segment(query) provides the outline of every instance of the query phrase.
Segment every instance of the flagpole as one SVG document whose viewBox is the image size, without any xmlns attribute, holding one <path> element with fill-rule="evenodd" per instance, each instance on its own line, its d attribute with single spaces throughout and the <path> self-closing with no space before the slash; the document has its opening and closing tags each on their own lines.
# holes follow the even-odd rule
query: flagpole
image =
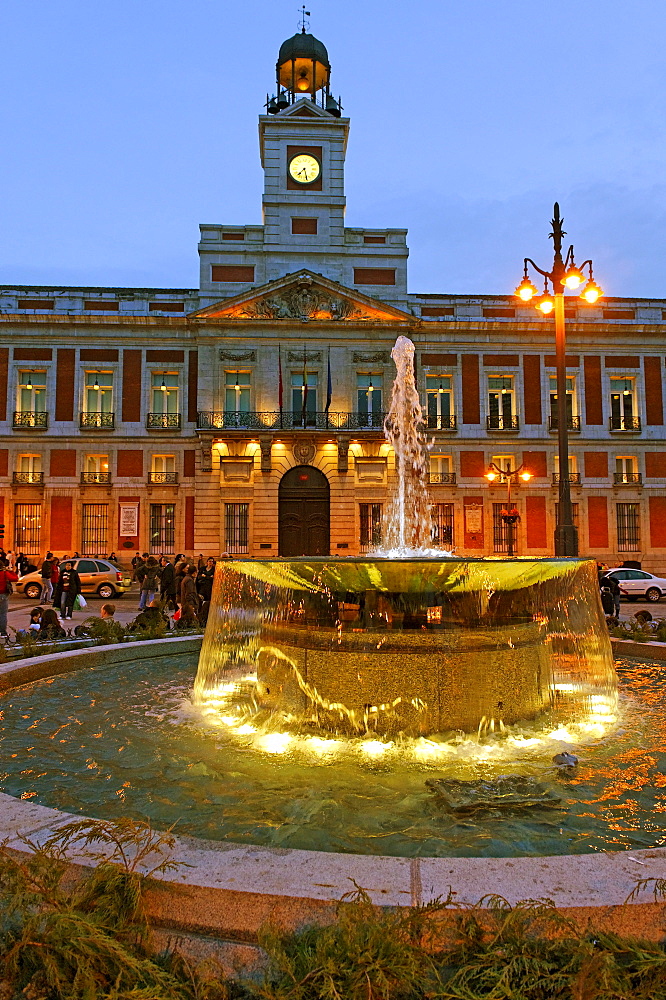
<svg viewBox="0 0 666 1000">
<path fill-rule="evenodd" d="M 304 360 L 303 377 L 302 400 L 302 425 L 304 429 L 306 426 L 307 400 L 308 395 L 307 372 L 307 357 L 306 348 L 304 344 Z"/>
<path fill-rule="evenodd" d="M 280 428 L 283 429 L 283 385 L 281 359 L 281 345 L 278 343 L 278 363 L 279 373 L 278 394 L 280 421 Z"/>
<path fill-rule="evenodd" d="M 330 345 L 328 348 L 327 373 L 327 397 L 325 410 L 326 412 L 326 426 L 329 427 L 329 412 L 332 399 L 332 383 L 331 374 L 330 351 Z"/>
</svg>

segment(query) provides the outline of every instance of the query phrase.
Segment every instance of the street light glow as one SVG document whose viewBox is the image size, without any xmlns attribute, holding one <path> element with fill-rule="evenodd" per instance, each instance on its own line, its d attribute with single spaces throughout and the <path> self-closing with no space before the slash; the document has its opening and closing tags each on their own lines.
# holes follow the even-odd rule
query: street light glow
<svg viewBox="0 0 666 1000">
<path fill-rule="evenodd" d="M 521 300 L 526 302 L 530 301 L 537 292 L 537 289 L 526 275 L 516 289 L 515 293 Z"/>
<path fill-rule="evenodd" d="M 596 303 L 597 301 L 603 294 L 602 290 L 592 278 L 590 278 L 583 291 L 581 296 L 587 303 L 592 304 Z"/>
<path fill-rule="evenodd" d="M 577 289 L 581 285 L 584 280 L 584 277 L 578 269 L 573 265 L 566 273 L 563 282 L 566 288 L 573 290 Z"/>
</svg>

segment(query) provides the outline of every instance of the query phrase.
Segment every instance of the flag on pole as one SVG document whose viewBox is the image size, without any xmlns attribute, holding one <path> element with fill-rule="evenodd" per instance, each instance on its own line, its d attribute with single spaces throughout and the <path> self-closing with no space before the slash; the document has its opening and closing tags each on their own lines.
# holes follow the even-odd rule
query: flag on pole
<svg viewBox="0 0 666 1000">
<path fill-rule="evenodd" d="M 305 345 L 304 346 L 304 361 L 303 376 L 302 399 L 302 423 L 304 427 L 306 423 L 308 388 L 307 363 L 307 355 Z"/>
<path fill-rule="evenodd" d="M 281 346 L 278 344 L 278 398 L 280 415 L 282 414 L 283 408 L 283 385 L 281 361 Z"/>
<path fill-rule="evenodd" d="M 331 371 L 330 346 L 328 349 L 327 372 L 327 392 L 325 410 L 328 416 L 332 398 L 332 384 Z"/>
</svg>

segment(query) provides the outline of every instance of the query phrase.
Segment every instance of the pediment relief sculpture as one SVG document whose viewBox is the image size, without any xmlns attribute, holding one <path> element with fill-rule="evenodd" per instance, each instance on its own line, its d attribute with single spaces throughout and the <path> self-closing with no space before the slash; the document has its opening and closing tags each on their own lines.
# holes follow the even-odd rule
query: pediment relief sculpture
<svg viewBox="0 0 666 1000">
<path fill-rule="evenodd" d="M 330 321 L 374 319 L 366 314 L 352 302 L 342 297 L 336 296 L 310 282 L 302 282 L 295 286 L 288 287 L 263 299 L 250 303 L 246 307 L 241 309 L 239 315 L 244 318 L 275 320 L 280 319 L 297 319 L 301 321 L 320 320 Z"/>
</svg>

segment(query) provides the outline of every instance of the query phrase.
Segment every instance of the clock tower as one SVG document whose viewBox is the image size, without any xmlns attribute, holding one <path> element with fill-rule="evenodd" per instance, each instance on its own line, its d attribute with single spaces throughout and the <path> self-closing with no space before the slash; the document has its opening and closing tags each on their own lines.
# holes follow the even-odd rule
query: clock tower
<svg viewBox="0 0 666 1000">
<path fill-rule="evenodd" d="M 342 104 L 330 92 L 331 67 L 325 45 L 303 29 L 281 45 L 276 66 L 276 93 L 266 100 L 266 113 L 259 117 L 260 157 L 265 176 L 262 202 L 263 226 L 201 226 L 201 293 L 210 302 L 237 295 L 250 286 L 260 286 L 306 267 L 340 284 L 400 306 L 407 302 L 406 271 L 407 258 L 406 231 L 398 229 L 358 229 L 345 227 L 344 171 L 350 120 L 342 115 Z"/>
</svg>

